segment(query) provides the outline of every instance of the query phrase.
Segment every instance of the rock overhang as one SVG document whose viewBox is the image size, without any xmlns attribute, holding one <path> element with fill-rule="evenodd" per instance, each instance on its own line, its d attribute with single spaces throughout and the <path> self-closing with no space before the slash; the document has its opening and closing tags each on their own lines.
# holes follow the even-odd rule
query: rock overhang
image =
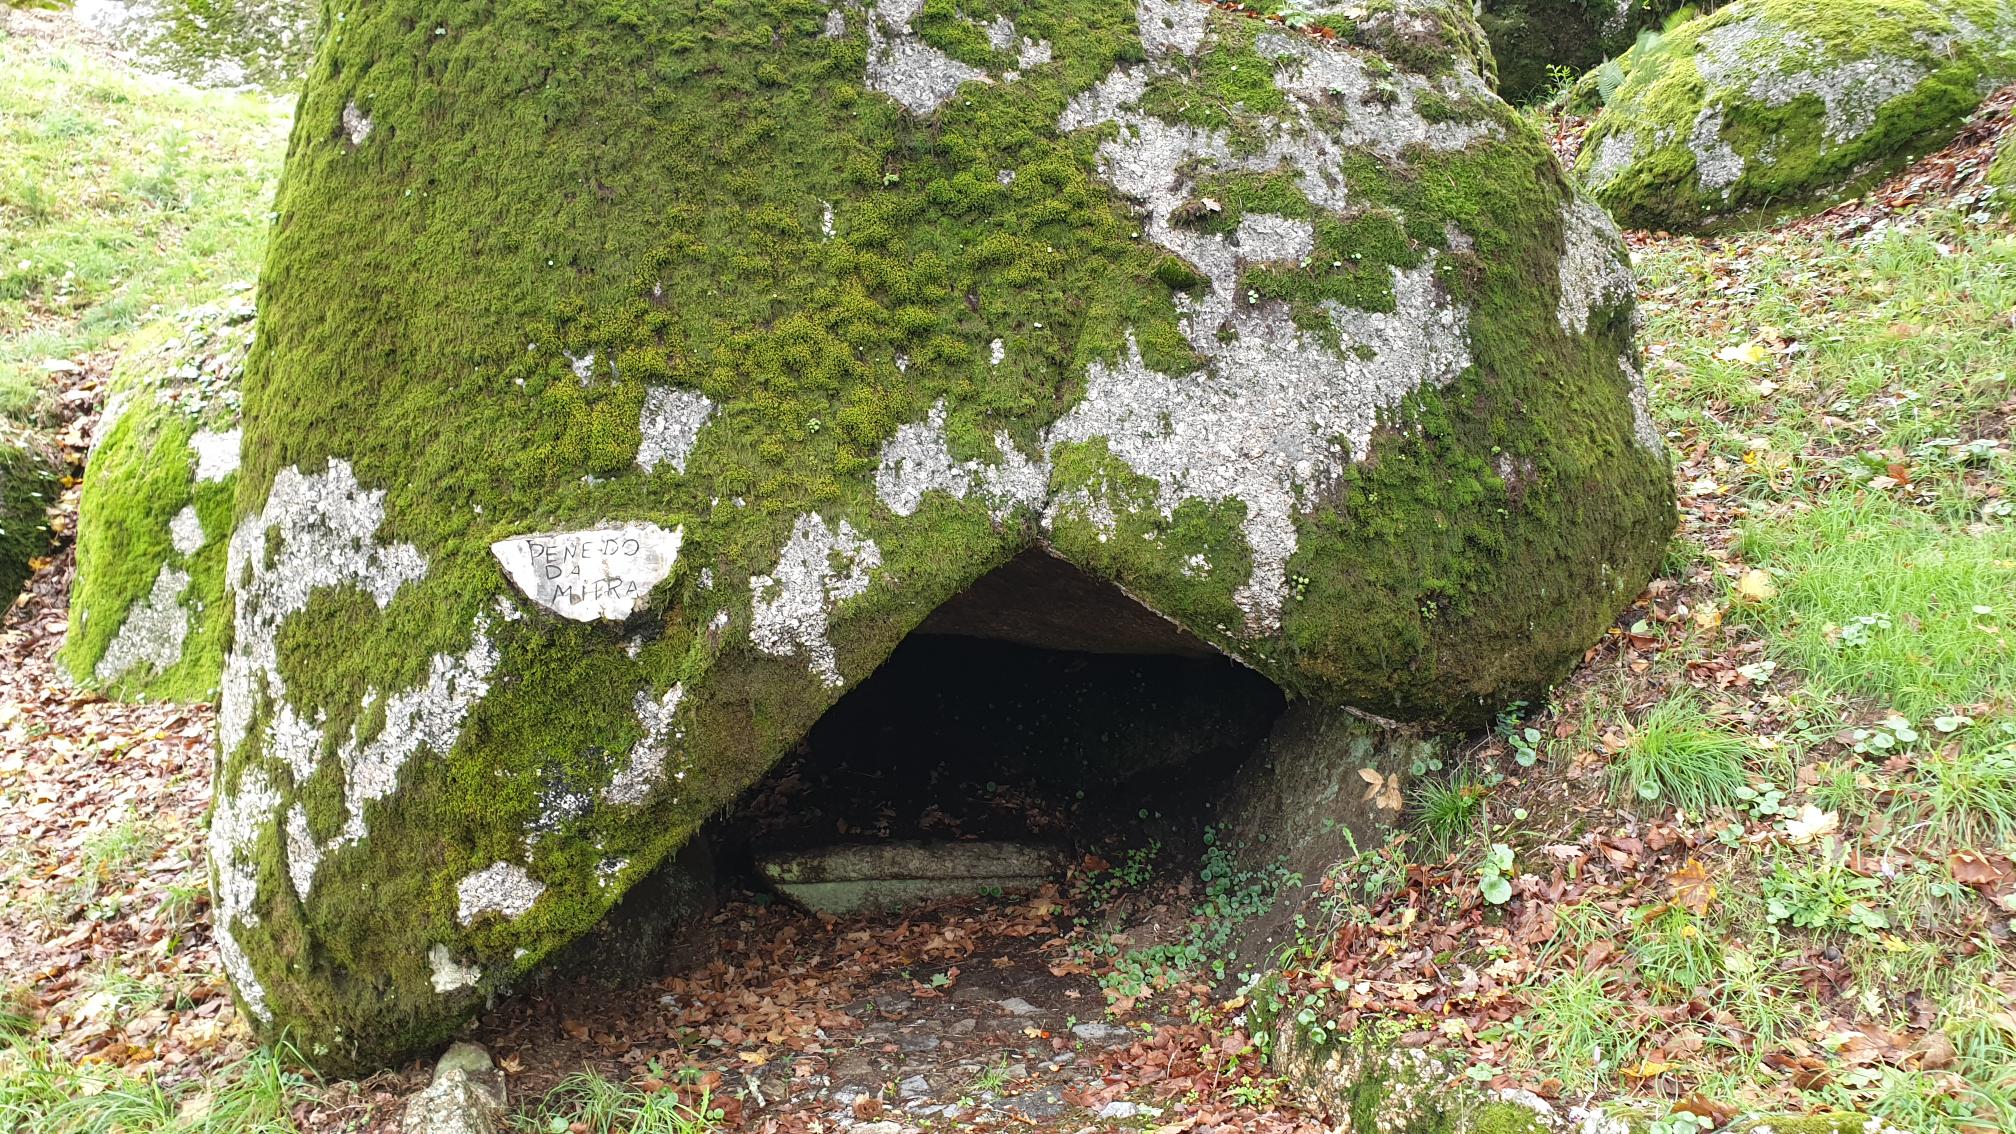
<svg viewBox="0 0 2016 1134">
<path fill-rule="evenodd" d="M 1157 616 L 1301 695 L 1437 719 L 1465 719 L 1556 675 L 1647 574 L 1670 517 L 1663 460 L 1633 409 L 1634 354 L 1615 232 L 1577 212 L 1545 152 L 1464 68 L 1420 75 L 1188 1 L 1083 3 L 1020 10 L 964 40 L 905 4 L 793 8 L 768 58 L 715 57 L 738 84 L 734 115 L 602 121 L 702 201 L 630 226 L 634 178 L 558 141 L 533 154 L 480 120 L 454 128 L 527 163 L 527 203 L 596 172 L 608 189 L 569 207 L 593 254 L 524 248 L 478 270 L 389 243 L 350 267 L 368 278 L 392 263 L 442 273 L 441 293 L 411 326 L 451 313 L 495 344 L 449 352 L 422 334 L 373 364 L 326 336 L 359 288 L 318 265 L 316 240 L 353 240 L 337 214 L 375 196 L 395 237 L 408 207 L 372 162 L 449 163 L 395 98 L 378 97 L 363 141 L 316 134 L 289 171 L 267 316 L 248 403 L 240 527 L 231 544 L 238 635 L 226 668 L 220 817 L 212 840 L 233 981 L 257 1019 L 315 1034 L 328 1064 L 371 1062 L 426 1040 L 580 932 L 946 602 L 1037 545 L 1120 587 Z M 783 184 L 698 162 L 689 130 L 822 159 Z M 311 82 L 303 122 L 339 121 L 354 92 L 327 69 Z M 333 50 L 359 68 L 407 49 L 364 20 Z M 1182 109 L 1201 72 L 1265 105 Z M 951 73 L 925 49 L 992 79 L 904 86 L 907 65 Z M 577 568 L 612 587 L 540 594 L 540 575 Z M 368 970 L 376 994 L 345 998 L 330 973 Z M 713 97 L 690 75 L 663 97 Z M 325 413 L 288 393 L 303 387 L 331 397 Z M 1052 294 L 1038 269 L 1064 273 L 1072 290 Z M 505 275 L 525 294 L 482 290 Z"/>
</svg>

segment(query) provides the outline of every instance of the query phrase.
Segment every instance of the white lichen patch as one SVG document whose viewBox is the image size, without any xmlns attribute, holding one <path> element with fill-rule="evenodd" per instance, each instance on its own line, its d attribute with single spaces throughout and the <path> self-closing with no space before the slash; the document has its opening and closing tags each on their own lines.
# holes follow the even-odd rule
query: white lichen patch
<svg viewBox="0 0 2016 1134">
<path fill-rule="evenodd" d="M 428 951 L 431 984 L 436 993 L 444 995 L 477 985 L 481 978 L 481 970 L 476 965 L 459 963 L 446 944 L 434 944 Z"/>
<path fill-rule="evenodd" d="M 878 0 L 867 14 L 866 24 L 869 43 L 865 85 L 892 98 L 914 115 L 927 115 L 949 100 L 965 82 L 991 82 L 987 73 L 955 59 L 919 39 L 910 24 L 922 11 L 924 0 Z"/>
<path fill-rule="evenodd" d="M 169 530 L 171 547 L 180 555 L 185 557 L 193 555 L 200 551 L 207 539 L 201 520 L 193 504 L 183 506 L 170 521 Z"/>
<path fill-rule="evenodd" d="M 1209 5 L 1193 0 L 1137 0 L 1137 26 L 1142 46 L 1151 59 L 1161 55 L 1193 56 L 1203 42 L 1211 12 Z"/>
<path fill-rule="evenodd" d="M 1005 431 L 996 433 L 994 441 L 1002 456 L 998 462 L 953 461 L 946 434 L 946 404 L 941 398 L 924 421 L 901 426 L 883 448 L 875 479 L 878 498 L 900 517 L 914 515 L 927 492 L 939 491 L 961 499 L 973 493 L 986 501 L 995 520 L 1003 520 L 1018 507 L 1040 507 L 1048 486 L 1048 470 L 1025 456 Z"/>
<path fill-rule="evenodd" d="M 647 474 L 662 464 L 669 464 L 675 472 L 683 474 L 700 432 L 716 411 L 715 403 L 698 392 L 672 387 L 653 387 L 648 389 L 640 416 L 640 444 L 636 459 L 637 465 Z M 830 229 L 831 215 L 829 206 L 825 225 Z"/>
<path fill-rule="evenodd" d="M 683 739 L 683 730 L 676 725 L 676 713 L 684 695 L 683 685 L 675 684 L 662 697 L 655 700 L 641 690 L 635 697 L 635 712 L 644 734 L 633 746 L 625 763 L 602 793 L 604 800 L 612 804 L 627 806 L 644 802 L 664 780 L 666 764 L 673 742 Z"/>
<path fill-rule="evenodd" d="M 1652 415 L 1649 388 L 1644 373 L 1633 354 L 1627 353 L 1620 357 L 1619 364 L 1627 383 L 1627 395 L 1633 416 L 1633 436 L 1642 447 L 1654 452 L 1664 452 L 1664 439 Z"/>
<path fill-rule="evenodd" d="M 1238 316 L 1239 333 L 1205 369 L 1176 378 L 1148 368 L 1130 342 L 1130 356 L 1116 365 L 1092 364 L 1084 399 L 1045 433 L 1046 451 L 1057 443 L 1103 439 L 1112 454 L 1158 484 L 1158 505 L 1166 517 L 1185 499 L 1244 502 L 1242 530 L 1252 551 L 1252 575 L 1234 596 L 1247 616 L 1247 633 L 1276 631 L 1288 591 L 1286 565 L 1298 545 L 1294 522 L 1303 494 L 1321 492 L 1338 478 L 1349 461 L 1366 457 L 1378 416 L 1418 387 L 1448 383 L 1470 366 L 1466 311 L 1445 302 L 1434 283 L 1434 257 L 1413 269 L 1393 269 L 1396 310 L 1378 314 L 1327 304 L 1335 339 L 1304 333 L 1283 316 Z"/>
<path fill-rule="evenodd" d="M 1179 297 L 1180 327 L 1206 367 L 1188 375 L 1168 376 L 1149 369 L 1131 346 L 1129 358 L 1088 368 L 1084 399 L 1044 434 L 1045 457 L 1060 443 L 1104 440 L 1111 453 L 1159 485 L 1157 505 L 1166 517 L 1184 500 L 1244 502 L 1243 532 L 1252 550 L 1252 575 L 1236 594 L 1251 635 L 1278 630 L 1303 497 L 1332 483 L 1349 460 L 1365 458 L 1379 415 L 1422 386 L 1446 383 L 1470 366 L 1467 311 L 1444 300 L 1435 282 L 1433 254 L 1419 267 L 1393 270 L 1396 310 L 1385 314 L 1325 304 L 1331 327 L 1321 335 L 1297 328 L 1285 306 L 1240 293 L 1240 277 L 1254 264 L 1305 261 L 1314 248 L 1314 227 L 1304 219 L 1265 214 L 1244 216 L 1230 237 L 1175 223 L 1171 218 L 1195 196 L 1196 178 L 1217 172 L 1296 170 L 1304 197 L 1321 210 L 1349 207 L 1345 159 L 1366 152 L 1397 158 L 1412 147 L 1454 152 L 1501 131 L 1488 117 L 1430 120 L 1418 107 L 1428 97 L 1459 105 L 1491 97 L 1481 78 L 1461 67 L 1437 79 L 1370 71 L 1361 57 L 1275 31 L 1257 36 L 1253 49 L 1274 64 L 1272 80 L 1289 105 L 1287 113 L 1262 119 L 1246 138 L 1159 119 L 1138 108 L 1152 76 L 1203 45 L 1177 33 L 1200 4 L 1171 5 L 1149 1 L 1138 8 L 1150 64 L 1119 68 L 1070 102 L 1058 121 L 1059 132 L 1116 126 L 1098 150 L 1100 174 L 1118 191 L 1139 204 L 1147 238 L 1188 262 L 1210 282 L 1201 296 Z M 1111 503 L 1097 510 L 1083 486 L 1050 503 L 1046 517 L 1088 517 L 1104 540 L 1115 530 Z M 945 467 L 919 461 L 943 479 Z"/>
<path fill-rule="evenodd" d="M 494 542 L 490 548 L 513 585 L 531 601 L 571 621 L 625 620 L 645 605 L 652 589 L 669 576 L 675 565 L 683 537 L 683 527 L 667 531 L 649 522 L 633 522 L 618 527 L 524 535 Z"/>
<path fill-rule="evenodd" d="M 458 905 L 457 922 L 466 927 L 485 914 L 496 913 L 512 920 L 527 913 L 546 889 L 545 885 L 531 878 L 523 868 L 515 864 L 500 861 L 464 877 L 457 884 Z"/>
<path fill-rule="evenodd" d="M 800 515 L 772 573 L 751 577 L 751 639 L 758 648 L 775 657 L 804 656 L 812 673 L 830 689 L 844 685 L 828 633 L 831 613 L 838 604 L 866 592 L 873 571 L 881 566 L 880 547 L 858 533 L 844 518 L 835 527 L 814 512 Z"/>
<path fill-rule="evenodd" d="M 196 482 L 219 482 L 236 473 L 239 467 L 242 430 L 234 428 L 226 431 L 199 431 L 191 436 L 190 446 L 195 458 L 194 475 Z"/>
<path fill-rule="evenodd" d="M 1688 148 L 1694 157 L 1697 182 L 1703 192 L 1727 195 L 1732 187 L 1740 180 L 1747 166 L 1746 159 L 1722 138 L 1723 112 L 1719 105 L 1702 107 L 1691 126 L 1688 138 Z"/>
<path fill-rule="evenodd" d="M 1625 253 L 1621 233 L 1606 211 L 1592 201 L 1576 196 L 1563 210 L 1565 250 L 1559 269 L 1560 298 L 1556 317 L 1564 333 L 1586 334 L 1592 309 L 1627 302 L 1635 293 L 1635 278 Z"/>
<path fill-rule="evenodd" d="M 181 601 L 191 582 L 191 575 L 165 562 L 160 568 L 148 595 L 129 609 L 117 633 L 92 670 L 99 682 L 110 682 L 143 665 L 148 666 L 157 674 L 180 662 L 189 629 L 189 616 Z"/>
<path fill-rule="evenodd" d="M 1605 136 L 1597 145 L 1594 155 L 1584 177 L 1585 183 L 1593 189 L 1601 189 L 1611 184 L 1629 168 L 1636 154 L 1639 138 L 1635 131 L 1625 130 Z"/>
<path fill-rule="evenodd" d="M 235 935 L 239 927 L 255 927 L 260 923 L 256 843 L 262 832 L 267 829 L 280 802 L 279 794 L 258 770 L 247 770 L 216 799 L 207 839 L 208 856 L 212 866 L 215 908 L 211 924 L 223 967 L 250 1013 L 263 1022 L 273 1021 L 264 989 Z"/>
<path fill-rule="evenodd" d="M 285 705 L 285 684 L 278 665 L 277 645 L 284 620 L 305 609 L 314 593 L 342 586 L 357 586 L 383 610 L 402 586 L 426 576 L 426 559 L 410 544 L 379 545 L 374 537 L 383 519 L 384 490 L 364 491 L 347 461 L 332 458 L 325 472 L 303 475 L 296 466 L 280 471 L 261 511 L 246 518 L 233 534 L 228 551 L 227 582 L 236 601 L 233 641 L 222 673 L 219 712 L 220 747 L 227 760 L 246 739 L 257 702 Z"/>
<path fill-rule="evenodd" d="M 1818 97 L 1824 108 L 1824 134 L 1835 143 L 1849 142 L 1870 130 L 1884 104 L 1915 89 L 1930 72 L 1918 62 L 1879 53 L 1844 61 L 1828 43 L 1797 28 L 1782 27 L 1760 15 L 1716 27 L 1701 35 L 1694 61 L 1714 100 L 1734 94 L 1768 106 L 1780 108 L 1803 96 Z"/>
<path fill-rule="evenodd" d="M 373 129 L 372 118 L 354 103 L 346 103 L 341 112 L 340 119 L 340 127 L 343 135 L 353 147 L 360 146 L 367 140 Z"/>
</svg>

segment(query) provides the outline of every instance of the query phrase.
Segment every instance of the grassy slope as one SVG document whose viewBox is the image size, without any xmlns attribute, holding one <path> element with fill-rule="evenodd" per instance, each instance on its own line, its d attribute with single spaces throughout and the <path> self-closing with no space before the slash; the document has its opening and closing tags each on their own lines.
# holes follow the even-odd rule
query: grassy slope
<svg viewBox="0 0 2016 1134">
<path fill-rule="evenodd" d="M 264 244 L 289 107 L 267 96 L 207 91 L 135 74 L 80 47 L 0 32 L 0 415 L 24 415 L 37 397 L 42 362 L 105 349 L 154 314 L 215 298 L 222 284 L 253 279 Z"/>
</svg>

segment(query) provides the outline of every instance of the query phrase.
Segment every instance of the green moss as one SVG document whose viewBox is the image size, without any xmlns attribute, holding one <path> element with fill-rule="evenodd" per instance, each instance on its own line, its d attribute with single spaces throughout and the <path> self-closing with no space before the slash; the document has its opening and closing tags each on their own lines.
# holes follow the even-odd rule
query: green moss
<svg viewBox="0 0 2016 1134">
<path fill-rule="evenodd" d="M 1149 366 L 1179 376 L 1200 367 L 1180 329 L 1177 297 L 1203 281 L 1146 239 L 1134 207 L 1101 181 L 1098 130 L 1059 136 L 1052 126 L 1072 98 L 1143 55 L 1132 2 L 1049 0 L 1013 6 L 1019 33 L 1059 44 L 1059 57 L 1012 82 L 970 83 L 925 117 L 864 89 L 865 33 L 829 38 L 820 0 L 421 6 L 401 0 L 351 12 L 323 47 L 297 115 L 247 375 L 239 517 L 263 508 L 278 473 L 347 461 L 367 490 L 385 492 L 378 543 L 411 543 L 428 565 L 383 608 L 352 587 L 317 591 L 275 643 L 291 705 L 335 744 L 381 733 L 387 695 L 422 684 L 435 656 L 461 654 L 481 623 L 501 660 L 453 749 L 407 760 L 394 797 L 361 804 L 369 837 L 324 858 L 309 903 L 295 900 L 278 835 L 261 836 L 259 922 L 237 926 L 276 1017 L 324 1067 L 363 1068 L 443 1038 L 488 992 L 569 942 L 798 740 L 840 693 L 751 643 L 751 577 L 771 572 L 799 516 L 845 519 L 880 550 L 872 587 L 829 612 L 839 672 L 858 682 L 932 609 L 1036 540 L 1038 518 L 939 493 L 902 518 L 879 502 L 871 473 L 889 436 L 943 400 L 954 459 L 998 459 L 1001 434 L 1025 453 L 1076 400 L 1089 365 L 1121 359 L 1131 336 Z M 1555 316 L 1566 185 L 1540 135 L 1496 103 L 1477 108 L 1499 131 L 1469 150 L 1348 158 L 1349 216 L 1317 210 L 1278 171 L 1213 183 L 1236 208 L 1311 218 L 1330 260 L 1266 281 L 1289 304 L 1391 308 L 1391 272 L 1437 254 L 1442 285 L 1470 314 L 1472 369 L 1396 407 L 1350 480 L 1304 501 L 1294 599 L 1278 637 L 1249 638 L 1236 594 L 1252 572 L 1244 503 L 1187 498 L 1162 515 L 1158 487 L 1094 442 L 1051 452 L 1051 494 L 1108 508 L 1065 506 L 1048 537 L 1058 550 L 1302 694 L 1412 716 L 1466 719 L 1563 671 L 1657 554 L 1672 514 L 1664 460 L 1634 447 L 1618 358 L 1629 346 L 1629 308 L 1604 313 L 1588 335 L 1565 336 Z M 683 529 L 678 569 L 625 625 L 501 618 L 495 539 L 631 519 Z M 1220 12 L 1193 82 L 1149 92 L 1174 120 L 1213 115 L 1236 140 L 1284 105 L 1252 40 L 1266 25 Z M 633 704 L 681 684 L 679 779 L 636 809 L 592 802 L 644 733 Z M 640 406 L 652 384 L 700 391 L 719 405 L 681 473 L 636 468 Z M 257 767 L 326 836 L 352 817 L 321 771 L 298 783 L 261 739 L 274 706 L 262 704 L 220 779 Z M 548 889 L 524 917 L 458 925 L 456 880 L 499 861 L 520 863 Z M 445 996 L 432 991 L 425 953 L 449 941 L 484 969 L 484 985 Z M 920 17 L 942 50 L 978 52 L 966 31 L 993 13 L 970 6 Z M 344 129 L 345 114 L 373 123 L 360 144 Z"/>
<path fill-rule="evenodd" d="M 2016 75 L 2016 57 L 1999 31 L 2008 19 L 1986 0 L 1862 0 L 1820 6 L 1798 0 L 1738 0 L 1713 15 L 1684 24 L 1634 56 L 1633 66 L 1590 130 L 1577 169 L 1598 196 L 1622 222 L 1647 229 L 1719 227 L 1837 201 L 1953 136 L 1987 91 Z M 1715 89 L 1699 65 L 1704 52 L 1717 49 L 1731 56 L 1723 62 L 1743 87 Z M 1737 47 L 1716 47 L 1717 35 L 1754 22 L 1760 34 Z M 1905 84 L 1871 107 L 1869 74 Z M 1858 78 L 1843 69 L 1859 63 L 1870 71 Z M 1750 93 L 1760 89 L 1781 92 L 1769 98 Z M 1831 108 L 1821 91 L 1837 96 Z"/>
<path fill-rule="evenodd" d="M 56 476 L 51 462 L 31 436 L 13 434 L 0 425 L 0 602 L 11 603 L 31 572 L 31 562 L 48 552 L 51 536 L 46 514 L 56 489 Z"/>
</svg>

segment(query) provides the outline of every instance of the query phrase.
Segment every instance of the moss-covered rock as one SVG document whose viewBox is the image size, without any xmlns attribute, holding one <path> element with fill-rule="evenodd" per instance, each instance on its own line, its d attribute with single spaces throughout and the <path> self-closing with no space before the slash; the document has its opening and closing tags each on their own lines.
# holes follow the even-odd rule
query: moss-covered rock
<svg viewBox="0 0 2016 1134">
<path fill-rule="evenodd" d="M 1704 12 L 1716 5 L 1702 0 L 1485 0 L 1478 15 L 1495 57 L 1501 93 L 1510 101 L 1524 102 L 1543 97 L 1556 86 L 1557 68 L 1578 76 L 1627 51 L 1641 32 L 1658 27 L 1684 7 Z"/>
<path fill-rule="evenodd" d="M 1576 168 L 1588 188 L 1623 222 L 1636 227 L 1682 229 L 1719 225 L 1747 215 L 1831 204 L 1857 187 L 1940 144 L 1960 128 L 1984 95 L 2016 73 L 2016 8 L 1999 0 L 1738 0 L 1713 15 L 1686 23 L 1637 56 L 1627 78 L 1593 123 Z"/>
<path fill-rule="evenodd" d="M 230 610 L 224 599 L 224 570 L 236 482 L 242 371 L 255 329 L 250 294 L 194 309 L 153 324 L 132 338 L 115 369 L 86 470 L 77 537 L 78 567 L 71 598 L 70 628 L 59 657 L 78 684 L 128 699 L 200 701 L 215 695 Z"/>
<path fill-rule="evenodd" d="M 0 610 L 11 604 L 32 571 L 31 562 L 48 552 L 52 535 L 46 514 L 56 489 L 55 465 L 45 447 L 29 432 L 0 421 Z"/>
<path fill-rule="evenodd" d="M 478 1003 L 584 932 L 716 809 L 742 791 L 935 608 L 1017 554 L 1041 543 L 1304 698 L 1418 720 L 1469 722 L 1558 678 L 1650 574 L 1674 521 L 1667 462 L 1645 414 L 1632 339 L 1632 284 L 1615 227 L 1573 191 L 1541 138 L 1442 35 L 1476 39 L 1466 0 L 1413 0 L 1360 37 L 1308 35 L 1191 0 L 930 0 L 421 5 L 392 0 L 337 10 L 296 119 L 248 368 L 211 851 L 219 945 L 245 1010 L 328 1068 L 369 1066 L 441 1039 Z M 1444 54 L 1396 59 L 1359 44 L 1433 42 Z"/>
<path fill-rule="evenodd" d="M 2004 212 L 2016 212 L 2016 130 L 2007 130 L 1998 141 L 1996 151 L 1985 176 L 1986 184 L 1994 192 L 1996 201 Z"/>
</svg>

